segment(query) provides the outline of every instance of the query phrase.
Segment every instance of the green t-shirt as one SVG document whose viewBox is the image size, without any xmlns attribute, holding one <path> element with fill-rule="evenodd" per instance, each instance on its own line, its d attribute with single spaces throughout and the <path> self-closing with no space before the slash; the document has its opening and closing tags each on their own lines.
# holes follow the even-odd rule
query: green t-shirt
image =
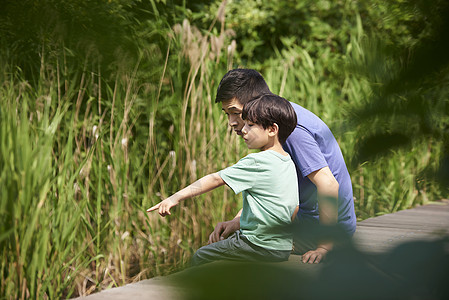
<svg viewBox="0 0 449 300">
<path fill-rule="evenodd" d="M 271 150 L 250 154 L 240 160 L 234 165 L 219 172 L 220 176 L 231 189 L 237 194 L 242 192 L 243 202 L 243 210 L 240 219 L 240 229 L 251 243 L 264 248 L 274 250 L 292 250 L 292 233 L 289 227 L 294 210 L 299 203 L 299 198 L 296 169 L 290 157 Z"/>
</svg>

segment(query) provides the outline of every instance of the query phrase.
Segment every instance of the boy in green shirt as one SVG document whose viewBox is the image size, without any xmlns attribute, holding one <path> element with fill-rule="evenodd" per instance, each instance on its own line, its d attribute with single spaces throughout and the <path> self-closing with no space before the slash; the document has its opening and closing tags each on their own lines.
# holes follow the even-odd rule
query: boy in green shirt
<svg viewBox="0 0 449 300">
<path fill-rule="evenodd" d="M 229 186 L 236 194 L 242 192 L 243 202 L 243 207 L 240 219 L 240 229 L 226 239 L 200 248 L 194 255 L 192 259 L 192 265 L 198 265 L 218 260 L 273 261 L 287 261 L 292 248 L 292 233 L 288 228 L 295 213 L 295 209 L 299 203 L 296 171 L 295 166 L 288 153 L 283 150 L 282 145 L 295 127 L 297 122 L 296 113 L 288 101 L 273 94 L 266 94 L 248 102 L 243 108 L 242 117 L 245 122 L 242 132 L 243 138 L 249 149 L 260 149 L 261 152 L 249 154 L 234 165 L 216 173 L 210 174 L 202 178 L 147 210 L 148 212 L 158 210 L 159 214 L 164 217 L 171 214 L 170 209 L 182 200 L 202 194 L 225 184 Z"/>
</svg>

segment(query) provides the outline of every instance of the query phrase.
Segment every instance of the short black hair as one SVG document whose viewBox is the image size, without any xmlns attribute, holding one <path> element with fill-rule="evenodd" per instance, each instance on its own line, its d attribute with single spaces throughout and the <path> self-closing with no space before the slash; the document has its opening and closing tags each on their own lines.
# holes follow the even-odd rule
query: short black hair
<svg viewBox="0 0 449 300">
<path fill-rule="evenodd" d="M 271 126 L 275 123 L 279 126 L 279 130 L 278 136 L 280 144 L 284 144 L 289 135 L 293 132 L 297 124 L 297 116 L 290 102 L 279 96 L 270 93 L 251 100 L 244 105 L 242 113 L 242 119 L 261 125 L 265 129 Z"/>
<path fill-rule="evenodd" d="M 266 82 L 260 73 L 252 69 L 234 69 L 227 72 L 223 77 L 218 86 L 215 103 L 217 103 L 229 100 L 235 98 L 243 105 L 249 101 L 263 94 L 271 93 Z"/>
</svg>

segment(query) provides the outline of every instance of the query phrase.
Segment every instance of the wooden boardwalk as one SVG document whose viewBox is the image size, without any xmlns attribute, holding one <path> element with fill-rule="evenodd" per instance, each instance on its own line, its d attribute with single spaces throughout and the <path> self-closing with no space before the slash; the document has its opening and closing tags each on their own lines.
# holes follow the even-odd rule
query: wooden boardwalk
<svg viewBox="0 0 449 300">
<path fill-rule="evenodd" d="M 391 252 L 391 251 L 404 243 L 418 241 L 436 241 L 449 236 L 449 200 L 441 201 L 407 210 L 371 218 L 358 223 L 357 230 L 353 240 L 355 248 L 362 253 L 372 255 L 380 255 Z M 142 281 L 120 287 L 107 290 L 85 297 L 78 299 L 94 300 L 113 299 L 111 300 L 168 299 L 183 299 L 184 290 L 176 284 L 178 278 L 185 279 L 186 270 L 166 277 L 160 277 Z M 289 261 L 284 263 L 279 264 L 279 266 L 287 266 L 291 269 L 300 269 L 312 277 L 318 273 L 323 264 L 314 265 L 302 264 L 300 261 L 300 256 L 292 255 Z M 212 296 L 210 299 L 217 298 Z M 449 251 L 446 246 L 447 253 Z"/>
<path fill-rule="evenodd" d="M 405 210 L 394 213 L 367 219 L 358 223 L 357 230 L 354 239 L 356 246 L 363 251 L 378 253 L 388 251 L 402 243 L 411 241 L 422 240 L 433 240 L 445 235 L 449 235 L 449 200 L 443 200 L 443 201 L 423 206 L 419 206 L 412 209 Z"/>
</svg>

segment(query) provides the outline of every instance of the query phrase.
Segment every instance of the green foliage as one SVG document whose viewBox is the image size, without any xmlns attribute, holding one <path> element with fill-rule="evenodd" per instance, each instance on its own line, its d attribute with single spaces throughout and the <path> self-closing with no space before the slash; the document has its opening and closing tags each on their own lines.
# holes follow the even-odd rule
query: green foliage
<svg viewBox="0 0 449 300">
<path fill-rule="evenodd" d="M 427 30 L 422 30 L 428 22 L 429 12 L 418 9 L 425 5 L 419 1 L 350 1 L 313 0 L 293 1 L 284 0 L 278 1 L 267 1 L 253 0 L 247 1 L 231 0 L 226 2 L 226 27 L 233 30 L 238 41 L 238 53 L 245 65 L 263 65 L 265 60 L 276 55 L 276 52 L 293 44 L 308 51 L 313 58 L 319 58 L 323 51 L 329 51 L 329 55 L 345 55 L 352 34 L 357 27 L 357 19 L 359 15 L 363 22 L 363 29 L 370 35 L 374 34 L 391 46 L 406 48 L 428 33 Z M 197 5 L 192 7 L 193 13 L 192 17 L 195 23 L 204 26 L 212 21 L 222 1 L 217 0 L 209 4 Z"/>
<path fill-rule="evenodd" d="M 296 1 L 121 1 L 7 1 L 0 12 L 0 61 L 2 68 L 0 94 L 0 254 L 0 294 L 12 298 L 59 298 L 85 294 L 147 277 L 162 275 L 184 267 L 193 251 L 204 244 L 215 223 L 232 217 L 240 207 L 240 198 L 224 187 L 178 207 L 170 218 L 162 219 L 156 214 L 146 214 L 145 209 L 199 177 L 226 167 L 248 153 L 242 142 L 227 130 L 226 119 L 214 98 L 219 81 L 228 69 L 241 65 L 260 70 L 274 92 L 313 111 L 327 123 L 337 138 L 350 168 L 359 219 L 402 209 L 443 197 L 444 190 L 433 184 L 426 172 L 435 172 L 444 149 L 440 138 L 447 130 L 447 94 L 447 77 L 432 76 L 428 82 L 440 84 L 413 90 L 406 85 L 378 105 L 366 105 L 374 100 L 382 102 L 383 88 L 406 72 L 400 68 L 407 60 L 400 56 L 411 50 L 420 58 L 427 57 L 418 49 L 422 41 L 431 40 L 444 18 L 435 17 L 432 23 L 421 1 Z M 360 160 L 359 145 L 376 145 L 388 137 L 397 146 L 395 137 L 406 132 L 409 136 L 418 131 L 422 138 L 406 139 L 411 148 L 379 148 L 389 155 L 376 160 Z M 374 129 L 388 130 L 364 143 Z M 369 122 L 347 123 L 365 119 Z"/>
<path fill-rule="evenodd" d="M 74 247 L 83 250 L 75 236 L 81 220 L 82 208 L 74 199 L 74 184 L 75 174 L 71 164 L 73 136 L 70 132 L 65 136 L 66 144 L 59 149 L 56 147 L 57 131 L 63 121 L 71 121 L 66 118 L 68 105 L 59 106 L 54 102 L 56 98 L 54 94 L 43 95 L 36 99 L 36 108 L 31 111 L 29 98 L 34 98 L 33 92 L 29 85 L 19 80 L 17 84 L 10 78 L 3 78 L 5 85 L 0 89 L 1 103 L 0 112 L 1 128 L 0 181 L 1 187 L 0 226 L 2 234 L 0 245 L 2 256 L 0 267 L 2 277 L 1 294 L 14 298 L 27 295 L 39 296 L 45 293 L 52 298 L 58 298 L 71 293 L 75 287 L 69 285 L 80 270 L 71 267 L 74 261 L 80 266 L 86 266 L 89 257 L 82 256 L 82 251 L 75 253 L 70 250 Z M 53 151 L 59 151 L 55 156 Z"/>
<path fill-rule="evenodd" d="M 426 35 L 422 37 L 405 53 L 399 49 L 395 51 L 386 51 L 387 47 L 380 40 L 376 43 L 382 46 L 369 48 L 365 45 L 364 60 L 355 62 L 356 70 L 370 83 L 371 93 L 362 104 L 353 109 L 352 115 L 354 124 L 359 127 L 359 132 L 363 132 L 359 156 L 355 158 L 357 162 L 369 159 L 395 147 L 405 147 L 409 149 L 419 144 L 427 144 L 436 152 L 443 151 L 436 157 L 437 163 L 428 165 L 422 172 L 427 179 L 436 179 L 442 183 L 443 190 L 447 188 L 449 178 L 437 169 L 448 169 L 444 159 L 449 155 L 448 115 L 449 111 L 448 92 L 447 86 L 449 75 L 449 62 L 445 54 L 449 51 L 448 35 L 449 23 L 445 18 L 449 10 L 449 6 L 444 2 L 439 2 L 430 7 L 417 1 L 421 6 L 421 14 L 428 14 L 433 11 L 433 18 L 427 21 L 424 31 Z M 377 66 L 375 71 L 364 66 Z M 437 162 L 442 158 L 441 164 Z"/>
</svg>

